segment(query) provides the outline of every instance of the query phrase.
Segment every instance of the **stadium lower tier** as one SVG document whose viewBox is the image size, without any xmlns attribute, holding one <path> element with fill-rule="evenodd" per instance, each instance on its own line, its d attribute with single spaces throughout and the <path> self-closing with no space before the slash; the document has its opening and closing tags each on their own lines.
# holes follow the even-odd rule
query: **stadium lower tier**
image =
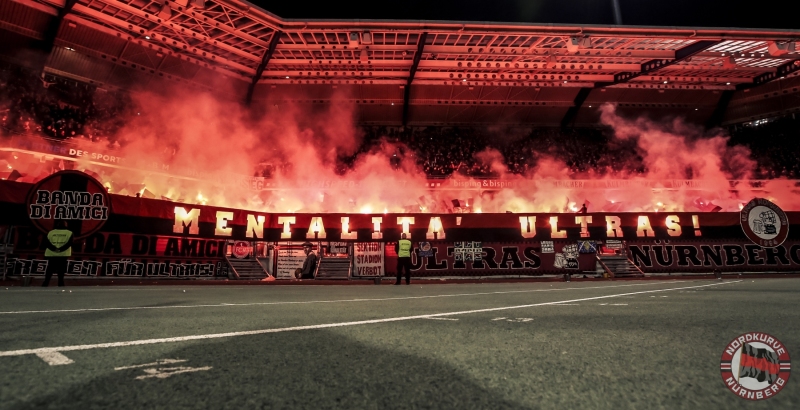
<svg viewBox="0 0 800 410">
<path fill-rule="evenodd" d="M 41 275 L 47 271 L 46 234 L 61 220 L 75 236 L 67 276 L 98 277 L 181 278 L 264 278 L 293 279 L 306 258 L 304 247 L 311 247 L 319 259 L 314 276 L 336 279 L 381 277 L 395 274 L 398 259 L 393 245 L 404 233 L 413 243 L 411 261 L 413 277 L 538 275 L 574 273 L 610 276 L 641 276 L 653 273 L 714 272 L 800 272 L 800 212 L 785 212 L 768 200 L 756 198 L 744 206 L 741 212 L 720 212 L 541 214 L 277 214 L 114 195 L 105 191 L 100 183 L 84 173 L 65 170 L 34 184 L 0 181 L 0 228 L 3 239 L 4 276 Z"/>
</svg>

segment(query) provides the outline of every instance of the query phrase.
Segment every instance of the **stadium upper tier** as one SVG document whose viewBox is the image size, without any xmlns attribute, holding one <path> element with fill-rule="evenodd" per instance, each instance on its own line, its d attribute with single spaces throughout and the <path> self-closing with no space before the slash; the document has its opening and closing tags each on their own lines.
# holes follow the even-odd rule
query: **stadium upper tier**
<svg viewBox="0 0 800 410">
<path fill-rule="evenodd" d="M 360 123 L 435 124 L 522 123 L 556 125 L 596 123 L 599 103 L 616 102 L 621 110 L 687 117 L 690 121 L 714 125 L 747 121 L 793 111 L 800 107 L 797 89 L 800 52 L 796 46 L 799 30 L 552 25 L 430 21 L 285 20 L 246 2 L 235 0 L 11 0 L 0 2 L 0 57 L 41 66 L 47 72 L 107 87 L 162 87 L 164 82 L 207 89 L 227 97 L 270 107 L 286 102 L 301 104 L 326 104 L 337 99 L 355 102 Z"/>
</svg>

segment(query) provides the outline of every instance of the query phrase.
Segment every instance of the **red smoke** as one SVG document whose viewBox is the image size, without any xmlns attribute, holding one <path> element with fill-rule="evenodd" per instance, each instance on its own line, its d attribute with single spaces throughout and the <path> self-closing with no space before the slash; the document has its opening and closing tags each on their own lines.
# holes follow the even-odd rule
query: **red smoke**
<svg viewBox="0 0 800 410">
<path fill-rule="evenodd" d="M 474 212 L 573 212 L 586 202 L 590 212 L 681 211 L 701 211 L 712 203 L 732 212 L 755 196 L 771 198 L 786 210 L 800 210 L 798 194 L 782 187 L 783 180 L 770 181 L 765 192 L 740 184 L 732 191 L 729 180 L 750 179 L 755 165 L 747 148 L 727 146 L 727 137 L 718 133 L 710 135 L 677 119 L 668 124 L 644 119 L 626 119 L 617 115 L 612 104 L 602 107 L 602 123 L 614 130 L 614 143 L 634 144 L 646 169 L 646 173 L 613 172 L 595 169 L 575 176 L 566 164 L 547 152 L 549 147 L 536 147 L 536 165 L 525 175 L 509 174 L 501 152 L 490 148 L 475 155 L 475 160 L 490 166 L 501 180 L 520 184 L 521 188 L 492 190 L 430 190 L 426 176 L 408 153 L 397 169 L 388 162 L 399 146 L 385 138 L 369 152 L 359 154 L 353 168 L 339 176 L 335 171 L 338 157 L 355 154 L 364 138 L 355 121 L 355 106 L 343 95 L 318 110 L 288 103 L 269 103 L 254 109 L 244 109 L 238 102 L 224 101 L 206 94 L 172 91 L 169 96 L 140 92 L 133 93 L 138 112 L 117 135 L 121 146 L 115 153 L 127 161 L 114 168 L 89 163 L 83 156 L 75 168 L 95 171 L 112 192 L 132 195 L 136 193 L 183 202 L 209 204 L 268 212 L 448 212 L 453 199 L 471 199 Z M 106 145 L 77 140 L 77 146 L 91 152 L 110 152 Z M 272 179 L 253 178 L 254 171 L 269 164 L 274 167 Z M 670 181 L 696 181 L 701 187 L 676 187 Z M 38 176 L 34 164 L 23 170 L 31 180 Z M 471 178 L 454 175 L 454 179 L 467 182 Z M 592 186 L 587 182 L 602 183 L 605 187 Z"/>
</svg>

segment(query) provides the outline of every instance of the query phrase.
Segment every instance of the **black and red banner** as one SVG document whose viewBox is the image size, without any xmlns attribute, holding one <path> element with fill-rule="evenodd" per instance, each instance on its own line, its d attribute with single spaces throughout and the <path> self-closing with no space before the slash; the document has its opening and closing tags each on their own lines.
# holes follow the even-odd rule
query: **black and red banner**
<svg viewBox="0 0 800 410">
<path fill-rule="evenodd" d="M 129 234 L 99 232 L 74 242 L 72 250 L 73 255 L 80 256 L 110 256 L 141 257 L 161 257 L 222 258 L 226 253 L 226 240 L 195 238 L 172 236 L 164 236 Z M 44 238 L 44 234 L 32 229 L 21 228 L 15 230 L 14 240 L 15 248 L 15 253 L 29 253 L 44 252 L 46 245 Z"/>
<path fill-rule="evenodd" d="M 357 262 L 362 276 L 395 273 L 396 260 L 392 245 L 404 232 L 415 244 L 412 260 L 414 276 L 444 276 L 531 275 L 597 271 L 596 246 L 623 251 L 643 272 L 714 271 L 800 271 L 800 212 L 784 212 L 767 200 L 756 199 L 741 212 L 668 212 L 564 214 L 545 213 L 497 214 L 318 214 L 268 213 L 108 194 L 98 181 L 80 172 L 66 171 L 51 175 L 35 185 L 0 180 L 0 226 L 14 226 L 14 250 L 8 272 L 38 272 L 43 268 L 44 234 L 59 220 L 65 220 L 76 235 L 70 273 L 82 275 L 139 276 L 214 276 L 223 271 L 228 241 L 262 242 L 274 245 L 309 242 L 355 243 L 370 247 Z"/>
<path fill-rule="evenodd" d="M 158 258 L 125 258 L 75 257 L 68 260 L 66 275 L 78 277 L 99 277 L 103 276 L 114 277 L 163 278 L 201 278 L 228 277 L 228 265 L 224 260 L 216 259 L 180 259 Z M 37 255 L 19 255 L 21 256 L 6 258 L 6 275 L 44 275 L 49 261 Z"/>
<path fill-rule="evenodd" d="M 227 248 L 226 240 L 127 234 L 97 232 L 75 242 L 73 246 L 73 255 L 68 263 L 67 274 L 77 276 L 164 277 L 204 277 L 227 276 L 228 268 L 224 258 Z M 43 257 L 45 247 L 44 234 L 33 228 L 21 228 L 14 231 L 14 253 L 6 262 L 6 272 L 10 275 L 44 274 L 48 261 Z"/>
<path fill-rule="evenodd" d="M 412 250 L 412 273 L 415 277 L 434 276 L 496 276 L 519 275 L 533 276 L 547 274 L 558 274 L 596 271 L 596 259 L 594 253 L 583 253 L 579 252 L 580 244 L 575 241 L 542 241 L 495 243 L 488 243 L 469 241 L 461 242 L 444 242 L 430 243 L 430 251 L 426 257 L 420 257 L 420 247 L 415 245 Z M 387 246 L 385 259 L 387 276 L 396 274 L 397 256 L 392 246 Z"/>
<path fill-rule="evenodd" d="M 291 214 L 267 213 L 107 194 L 102 203 L 109 208 L 108 219 L 102 227 L 102 231 L 151 235 L 177 235 L 190 237 L 243 240 L 288 241 L 316 240 L 358 242 L 392 242 L 398 240 L 402 232 L 407 232 L 412 240 L 507 242 L 547 240 L 576 240 L 587 238 L 598 240 L 684 240 L 733 238 L 746 240 L 738 213 L 647 212 L 639 213 L 548 214 L 536 213 L 510 214 Z M 29 198 L 48 200 L 54 210 L 60 205 L 53 205 L 53 192 L 60 189 L 66 174 L 45 185 L 44 189 L 35 189 L 29 184 L 0 180 L 0 225 L 35 226 L 45 229 L 49 226 L 31 219 Z M 786 212 L 788 240 L 800 240 L 800 212 Z M 99 226 L 100 219 L 71 219 L 80 236 L 86 236 Z M 73 210 L 73 216 L 103 216 L 99 201 L 89 203 L 86 211 Z M 80 195 L 69 198 L 63 193 L 56 201 L 82 200 Z M 94 194 L 98 187 L 91 183 L 84 188 L 86 193 Z M 50 197 L 43 193 L 40 199 L 37 191 L 50 191 Z M 78 189 L 66 190 L 60 192 L 78 192 Z"/>
<path fill-rule="evenodd" d="M 800 241 L 787 241 L 777 247 L 765 247 L 746 241 L 725 240 L 671 241 L 652 240 L 654 241 L 632 241 L 627 243 L 628 257 L 645 273 L 693 271 L 708 272 L 712 270 L 748 272 L 763 271 L 800 271 Z"/>
<path fill-rule="evenodd" d="M 100 230 L 109 218 L 111 211 L 110 197 L 105 187 L 98 181 L 85 173 L 67 170 L 55 173 L 43 179 L 37 183 L 29 190 L 26 200 L 28 217 L 33 225 L 43 232 L 48 232 L 54 228 L 56 221 L 65 221 L 68 227 L 73 233 L 75 238 L 82 238 Z"/>
</svg>

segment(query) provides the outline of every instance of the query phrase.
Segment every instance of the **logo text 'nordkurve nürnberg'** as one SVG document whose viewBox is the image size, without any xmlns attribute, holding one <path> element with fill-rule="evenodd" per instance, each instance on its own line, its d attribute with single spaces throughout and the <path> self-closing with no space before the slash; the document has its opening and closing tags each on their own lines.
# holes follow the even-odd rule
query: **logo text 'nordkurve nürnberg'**
<svg viewBox="0 0 800 410">
<path fill-rule="evenodd" d="M 788 381 L 791 370 L 790 358 L 785 346 L 776 338 L 766 333 L 750 332 L 739 336 L 731 341 L 725 348 L 722 355 L 720 367 L 722 378 L 727 388 L 735 394 L 744 399 L 751 400 L 764 400 L 772 397 L 782 390 Z"/>
</svg>

